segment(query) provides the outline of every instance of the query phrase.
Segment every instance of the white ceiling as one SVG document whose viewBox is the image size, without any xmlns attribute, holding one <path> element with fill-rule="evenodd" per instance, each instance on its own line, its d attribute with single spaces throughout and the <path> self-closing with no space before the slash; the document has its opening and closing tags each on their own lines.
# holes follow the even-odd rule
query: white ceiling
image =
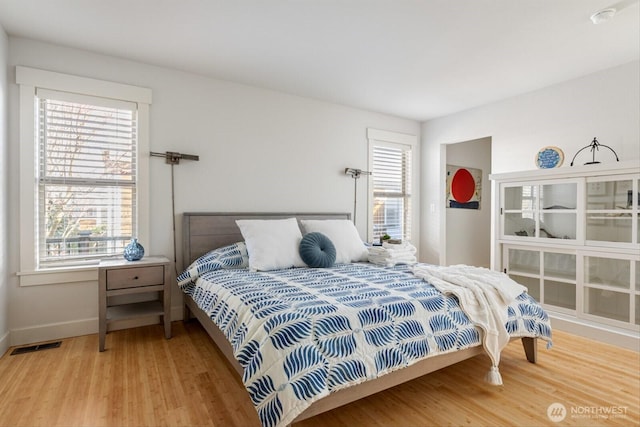
<svg viewBox="0 0 640 427">
<path fill-rule="evenodd" d="M 303 96 L 418 120 L 435 118 L 547 86 L 635 60 L 640 57 L 640 13 L 638 0 L 257 0 L 0 0 L 0 24 L 10 36 L 20 36 L 182 70 Z M 613 5 L 619 9 L 613 20 L 599 25 L 592 24 L 588 17 L 596 11 Z"/>
</svg>

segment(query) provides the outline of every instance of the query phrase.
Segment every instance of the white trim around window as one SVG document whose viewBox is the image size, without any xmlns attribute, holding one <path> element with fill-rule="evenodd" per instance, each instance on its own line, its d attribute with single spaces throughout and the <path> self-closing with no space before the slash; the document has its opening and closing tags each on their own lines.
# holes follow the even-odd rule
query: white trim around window
<svg viewBox="0 0 640 427">
<path fill-rule="evenodd" d="M 20 86 L 19 97 L 20 180 L 20 270 L 18 274 L 21 286 L 26 286 L 89 281 L 97 279 L 97 266 L 93 265 L 42 269 L 38 269 L 36 263 L 35 221 L 36 195 L 38 191 L 38 184 L 35 173 L 37 160 L 36 156 L 35 121 L 37 112 L 36 95 L 37 88 L 136 103 L 138 118 L 138 158 L 137 174 L 138 238 L 143 241 L 148 241 L 149 233 L 149 155 L 149 106 L 152 100 L 152 91 L 146 88 L 76 76 L 21 66 L 16 66 L 16 83 Z"/>
<path fill-rule="evenodd" d="M 418 164 L 419 156 L 419 146 L 417 136 L 413 135 L 383 130 L 367 128 L 367 136 L 369 147 L 369 157 L 368 170 L 373 171 L 373 146 L 400 147 L 407 147 L 412 151 L 411 160 L 411 173 L 410 182 L 412 183 L 411 196 L 411 205 L 410 222 L 412 230 L 412 240 L 415 246 L 419 235 L 419 217 L 418 213 L 419 209 L 419 179 L 420 169 Z M 372 180 L 369 180 L 368 196 L 368 215 L 367 238 L 369 242 L 374 238 L 373 233 L 373 208 L 374 200 Z"/>
</svg>

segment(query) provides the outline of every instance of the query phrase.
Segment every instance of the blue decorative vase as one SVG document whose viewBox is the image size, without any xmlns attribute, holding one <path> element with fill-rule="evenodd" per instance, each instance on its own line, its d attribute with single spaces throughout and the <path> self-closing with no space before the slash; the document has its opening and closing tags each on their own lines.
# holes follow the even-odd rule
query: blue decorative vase
<svg viewBox="0 0 640 427">
<path fill-rule="evenodd" d="M 137 238 L 132 238 L 131 242 L 125 247 L 123 255 L 125 259 L 129 261 L 136 261 L 141 259 L 144 255 L 144 249 L 142 245 L 138 242 Z"/>
</svg>

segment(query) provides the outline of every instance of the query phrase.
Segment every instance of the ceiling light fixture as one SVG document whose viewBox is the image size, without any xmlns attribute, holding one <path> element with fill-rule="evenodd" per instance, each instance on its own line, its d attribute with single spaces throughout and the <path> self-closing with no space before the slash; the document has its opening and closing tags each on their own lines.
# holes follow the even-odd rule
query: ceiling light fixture
<svg viewBox="0 0 640 427">
<path fill-rule="evenodd" d="M 592 14 L 590 18 L 594 25 L 600 24 L 608 21 L 612 19 L 615 15 L 617 11 L 615 8 L 607 8 L 598 11 Z"/>
</svg>

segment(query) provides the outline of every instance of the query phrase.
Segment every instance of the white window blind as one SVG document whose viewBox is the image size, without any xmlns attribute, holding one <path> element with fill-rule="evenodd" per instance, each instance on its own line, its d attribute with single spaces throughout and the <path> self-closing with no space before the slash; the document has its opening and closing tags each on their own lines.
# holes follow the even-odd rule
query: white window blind
<svg viewBox="0 0 640 427">
<path fill-rule="evenodd" d="M 387 233 L 393 239 L 411 240 L 411 147 L 400 144 L 385 144 L 372 146 L 373 220 L 373 236 L 376 240 Z"/>
<path fill-rule="evenodd" d="M 124 247 L 136 233 L 136 190 L 137 116 L 135 103 L 38 89 L 36 93 L 37 105 L 37 138 L 38 144 L 37 177 L 38 181 L 36 234 L 38 267 L 81 264 L 102 257 L 122 253 Z"/>
</svg>

